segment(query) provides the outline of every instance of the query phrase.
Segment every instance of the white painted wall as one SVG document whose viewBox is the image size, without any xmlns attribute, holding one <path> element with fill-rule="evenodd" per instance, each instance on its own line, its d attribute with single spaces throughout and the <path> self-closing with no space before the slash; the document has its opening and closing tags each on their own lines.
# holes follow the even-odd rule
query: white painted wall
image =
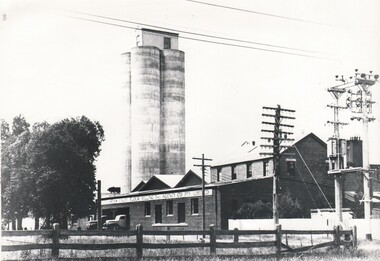
<svg viewBox="0 0 380 261">
<path fill-rule="evenodd" d="M 333 229 L 336 223 L 334 219 L 280 219 L 279 221 L 282 226 L 282 229 L 291 230 L 316 230 Z M 269 230 L 274 229 L 274 224 L 272 219 L 235 219 L 237 220 L 229 219 L 229 230 L 232 230 L 236 228 L 240 230 Z M 354 226 L 357 226 L 358 239 L 365 239 L 367 223 L 364 219 L 348 219 L 343 221 L 343 225 L 344 229 L 348 229 Z M 372 219 L 371 223 L 372 239 L 380 239 L 380 219 Z"/>
</svg>

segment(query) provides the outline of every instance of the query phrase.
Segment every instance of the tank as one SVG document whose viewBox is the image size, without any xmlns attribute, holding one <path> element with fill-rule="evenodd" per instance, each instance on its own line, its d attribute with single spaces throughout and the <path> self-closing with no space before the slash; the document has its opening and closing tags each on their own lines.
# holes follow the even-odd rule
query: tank
<svg viewBox="0 0 380 261">
<path fill-rule="evenodd" d="M 161 174 L 181 174 L 185 173 L 185 81 L 184 52 L 178 50 L 168 49 L 164 49 L 162 53 L 161 65 L 162 69 L 162 91 L 161 114 L 161 141 L 160 152 Z"/>
<path fill-rule="evenodd" d="M 157 47 L 142 46 L 133 48 L 131 52 L 131 68 L 133 68 L 131 72 L 131 164 L 132 188 L 136 186 L 140 181 L 149 179 L 152 175 L 160 173 L 160 159 L 159 155 L 160 137 L 160 102 L 161 98 L 160 91 L 161 82 L 160 69 L 160 51 Z"/>
</svg>

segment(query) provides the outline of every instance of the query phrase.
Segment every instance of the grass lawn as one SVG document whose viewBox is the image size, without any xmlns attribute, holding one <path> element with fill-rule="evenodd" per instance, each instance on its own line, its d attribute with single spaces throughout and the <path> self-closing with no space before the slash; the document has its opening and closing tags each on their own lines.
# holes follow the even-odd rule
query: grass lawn
<svg viewBox="0 0 380 261">
<path fill-rule="evenodd" d="M 209 260 L 214 261 L 224 260 L 228 261 L 259 260 L 276 260 L 274 248 L 234 249 L 217 249 L 217 256 L 209 256 L 209 248 L 192 248 L 190 249 L 144 249 L 144 261 L 152 260 L 172 261 L 176 260 L 191 261 Z M 92 260 L 96 261 L 105 260 L 136 260 L 136 253 L 135 249 L 118 249 L 114 250 L 97 250 L 93 251 L 75 250 L 60 250 L 60 259 L 50 258 L 51 250 L 38 250 L 7 252 L 1 253 L 1 260 Z M 376 261 L 380 260 L 380 240 L 375 240 L 371 242 L 363 241 L 358 241 L 358 249 L 335 249 L 331 247 L 327 247 L 299 253 L 289 254 L 283 255 L 281 260 L 292 260 L 321 261 L 334 260 L 338 261 L 346 260 L 350 261 L 363 260 Z M 65 240 L 61 243 L 85 243 L 89 244 L 106 243 L 134 242 L 134 237 L 73 237 Z M 331 241 L 331 237 L 315 237 L 313 238 L 296 236 L 287 238 L 289 246 L 296 247 L 317 244 L 321 242 Z M 165 238 L 144 238 L 144 242 L 159 243 L 165 244 Z M 189 242 L 189 238 L 181 240 L 173 238 L 172 241 L 177 242 Z M 27 243 L 37 239 L 28 238 L 18 239 Z M 48 243 L 45 238 L 38 238 L 36 242 L 43 243 Z M 266 241 L 272 238 L 261 237 L 254 240 Z M 196 241 L 200 239 L 195 238 L 190 241 Z M 285 238 L 282 242 L 285 243 Z"/>
</svg>

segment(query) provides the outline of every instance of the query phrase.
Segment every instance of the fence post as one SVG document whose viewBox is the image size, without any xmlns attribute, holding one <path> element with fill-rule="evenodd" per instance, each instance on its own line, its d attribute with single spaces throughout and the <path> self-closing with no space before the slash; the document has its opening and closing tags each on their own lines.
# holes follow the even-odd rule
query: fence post
<svg viewBox="0 0 380 261">
<path fill-rule="evenodd" d="M 276 260 L 280 260 L 281 256 L 281 251 L 282 235 L 282 228 L 280 224 L 279 224 L 277 225 L 276 226 Z"/>
<path fill-rule="evenodd" d="M 339 226 L 335 226 L 334 229 L 334 242 L 336 247 L 339 247 L 340 245 L 340 226 L 338 225 Z"/>
<path fill-rule="evenodd" d="M 141 259 L 143 255 L 143 226 L 140 224 L 139 223 L 136 227 L 136 254 L 138 259 Z"/>
<path fill-rule="evenodd" d="M 59 225 L 58 223 L 54 223 L 53 225 L 52 236 L 52 256 L 54 257 L 58 257 L 59 255 L 59 236 L 60 232 L 59 229 Z"/>
<path fill-rule="evenodd" d="M 166 230 L 168 233 L 166 236 L 166 243 L 169 243 L 170 241 L 170 233 L 169 235 L 170 227 L 168 226 L 167 225 Z"/>
<path fill-rule="evenodd" d="M 357 247 L 357 227 L 355 226 L 353 226 L 352 231 L 352 247 L 356 249 Z"/>
<path fill-rule="evenodd" d="M 209 228 L 210 228 L 210 254 L 212 255 L 216 255 L 216 236 L 215 225 L 213 224 L 211 224 Z"/>
<path fill-rule="evenodd" d="M 233 239 L 234 243 L 238 243 L 239 241 L 238 228 L 235 228 L 234 231 L 234 238 Z"/>
</svg>

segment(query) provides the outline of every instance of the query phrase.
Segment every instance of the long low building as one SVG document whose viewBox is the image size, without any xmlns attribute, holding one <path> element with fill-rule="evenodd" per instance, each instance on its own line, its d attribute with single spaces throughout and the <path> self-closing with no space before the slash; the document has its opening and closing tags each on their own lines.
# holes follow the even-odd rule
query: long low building
<svg viewBox="0 0 380 261">
<path fill-rule="evenodd" d="M 178 227 L 186 227 L 190 229 L 202 229 L 203 223 L 202 179 L 198 174 L 191 170 L 184 175 L 153 175 L 147 182 L 142 182 L 129 194 L 118 195 L 102 198 L 103 214 L 111 218 L 124 213 L 127 217 L 127 227 L 133 229 L 137 224 L 141 224 L 147 229 L 169 226 Z M 211 168 L 211 183 L 205 184 L 205 227 L 213 224 L 219 229 L 228 229 L 228 219 L 234 218 L 238 209 L 245 203 L 261 201 L 268 203 L 272 202 L 273 174 L 271 170 L 272 158 L 246 158 L 242 161 L 224 162 L 220 165 L 216 165 Z M 310 217 L 310 209 L 323 208 L 333 203 L 334 195 L 333 177 L 327 175 L 326 160 L 326 144 L 312 133 L 295 143 L 294 148 L 285 151 L 281 159 L 282 168 L 279 176 L 280 192 L 288 191 L 300 202 L 303 208 L 299 217 Z M 290 151 L 295 155 L 288 157 Z"/>
<path fill-rule="evenodd" d="M 190 229 L 202 229 L 203 225 L 203 207 L 201 178 L 191 170 L 184 177 L 185 181 L 176 186 L 171 187 L 161 179 L 160 175 L 156 175 L 151 178 L 142 191 L 133 192 L 129 194 L 111 197 L 102 199 L 102 204 L 103 214 L 112 217 L 121 214 L 126 214 L 127 218 L 127 227 L 133 229 L 137 224 L 141 224 L 146 228 L 171 224 L 174 226 L 183 227 Z M 265 177 L 257 180 L 229 182 L 216 184 L 206 184 L 204 192 L 205 196 L 205 227 L 213 224 L 218 228 L 228 228 L 228 220 L 238 208 L 238 201 L 244 200 L 259 199 L 265 198 L 266 201 L 271 201 L 271 196 L 272 178 Z M 188 185 L 197 182 L 197 185 Z"/>
</svg>

